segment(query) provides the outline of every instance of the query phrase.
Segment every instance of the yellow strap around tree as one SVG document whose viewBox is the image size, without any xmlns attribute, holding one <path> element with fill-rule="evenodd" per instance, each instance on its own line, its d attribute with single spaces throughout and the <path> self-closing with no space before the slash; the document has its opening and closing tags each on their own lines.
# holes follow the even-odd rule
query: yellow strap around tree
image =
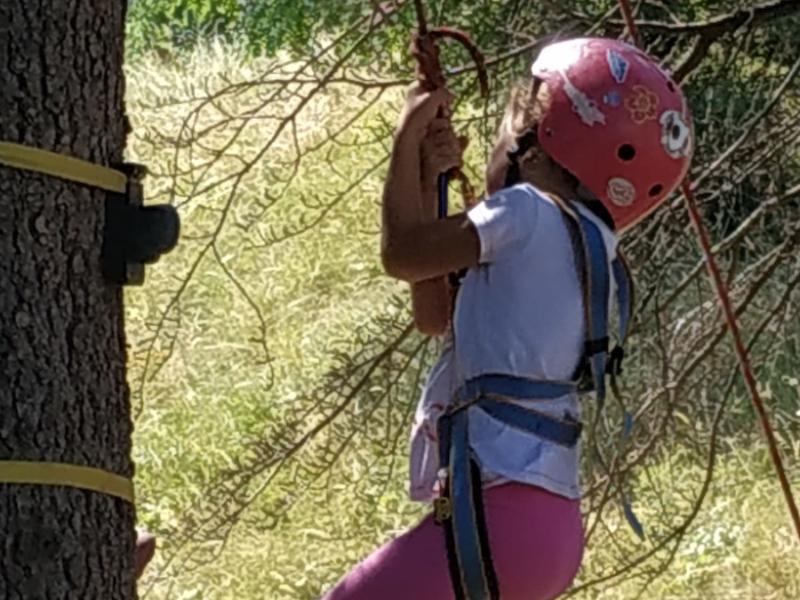
<svg viewBox="0 0 800 600">
<path fill-rule="evenodd" d="M 133 482 L 129 479 L 104 470 L 76 465 L 58 463 L 27 461 L 0 461 L 0 484 L 20 484 L 74 487 L 120 498 L 132 504 L 134 503 L 134 491 Z"/>
<path fill-rule="evenodd" d="M 108 191 L 120 193 L 126 193 L 127 176 L 120 171 L 69 156 L 14 143 L 6 142 L 0 142 L 0 165 L 36 172 L 57 177 L 71 181 L 88 185 Z"/>
</svg>

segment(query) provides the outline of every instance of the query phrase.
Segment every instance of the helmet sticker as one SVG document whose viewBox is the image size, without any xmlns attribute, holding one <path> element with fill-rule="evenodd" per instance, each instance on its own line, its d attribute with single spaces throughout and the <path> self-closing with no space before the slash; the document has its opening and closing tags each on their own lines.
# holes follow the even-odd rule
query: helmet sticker
<svg viewBox="0 0 800 600">
<path fill-rule="evenodd" d="M 621 84 L 625 83 L 629 69 L 629 63 L 623 56 L 613 50 L 609 49 L 607 52 L 607 59 L 611 73 L 617 83 Z"/>
<path fill-rule="evenodd" d="M 665 150 L 671 157 L 676 159 L 688 157 L 692 148 L 691 131 L 690 127 L 686 124 L 681 114 L 674 110 L 667 110 L 661 115 L 660 120 L 662 127 L 662 144 Z"/>
<path fill-rule="evenodd" d="M 625 105 L 629 112 L 633 121 L 637 124 L 642 124 L 648 121 L 657 119 L 660 101 L 658 95 L 650 89 L 642 85 L 634 85 L 632 95 L 628 96 L 625 101 Z"/>
<path fill-rule="evenodd" d="M 631 205 L 634 201 L 636 197 L 636 190 L 633 184 L 626 179 L 620 177 L 616 177 L 609 180 L 607 188 L 607 194 L 610 200 L 617 206 L 624 207 Z"/>
<path fill-rule="evenodd" d="M 603 95 L 603 100 L 604 104 L 613 107 L 617 107 L 621 105 L 622 100 L 620 92 L 617 90 L 612 90 Z"/>
<path fill-rule="evenodd" d="M 599 109 L 597 103 L 572 84 L 566 73 L 562 71 L 561 74 L 564 80 L 564 88 L 567 95 L 571 99 L 573 109 L 580 117 L 585 124 L 591 127 L 596 123 L 605 124 L 606 122 L 605 114 Z"/>
</svg>

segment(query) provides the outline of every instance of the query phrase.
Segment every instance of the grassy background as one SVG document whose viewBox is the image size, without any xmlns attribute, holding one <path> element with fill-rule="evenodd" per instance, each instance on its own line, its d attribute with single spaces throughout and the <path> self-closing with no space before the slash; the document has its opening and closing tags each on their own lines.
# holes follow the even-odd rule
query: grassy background
<svg viewBox="0 0 800 600">
<path fill-rule="evenodd" d="M 384 318 L 407 321 L 407 308 L 392 300 L 406 290 L 382 275 L 378 259 L 379 197 L 388 132 L 399 106 L 397 90 L 386 92 L 374 104 L 334 91 L 316 96 L 297 123 L 299 143 L 312 148 L 321 135 L 364 108 L 365 113 L 339 141 L 300 164 L 297 177 L 284 186 L 281 178 L 292 163 L 292 137 L 283 133 L 263 159 L 254 154 L 276 131 L 275 121 L 253 121 L 232 143 L 224 158 L 212 160 L 213 149 L 229 141 L 238 124 L 223 117 L 234 107 L 240 114 L 263 101 L 265 90 L 255 87 L 199 111 L 192 122 L 194 152 L 183 150 L 182 126 L 204 92 L 255 77 L 272 62 L 246 58 L 227 48 L 213 45 L 176 62 L 145 58 L 128 67 L 128 107 L 134 127 L 130 157 L 151 167 L 147 195 L 154 201 L 173 201 L 181 207 L 185 235 L 178 250 L 150 269 L 147 287 L 127 291 L 130 379 L 137 410 L 135 444 L 140 523 L 159 535 L 162 548 L 141 583 L 144 598 L 312 600 L 372 549 L 416 521 L 425 509 L 406 500 L 405 444 L 419 385 L 417 374 L 435 353 L 435 346 L 413 335 L 407 343 L 416 368 L 374 426 L 384 433 L 375 439 L 358 426 L 348 448 L 317 478 L 309 474 L 326 445 L 311 445 L 294 465 L 279 472 L 237 517 L 229 534 L 184 540 L 216 506 L 208 494 L 226 470 L 239 470 L 257 440 L 275 440 L 288 422 L 306 412 L 306 399 L 318 392 L 356 331 L 368 346 L 387 332 L 370 326 Z M 800 598 L 800 557 L 768 458 L 758 435 L 741 434 L 724 439 L 712 489 L 699 517 L 686 533 L 669 569 L 578 594 L 579 598 Z M 612 516 L 590 546 L 578 582 L 612 567 L 611 544 L 639 551 L 642 543 Z M 637 477 L 669 483 L 699 483 L 704 475 L 687 447 L 678 446 L 637 472 Z M 689 506 L 685 485 L 675 485 L 674 494 L 638 498 L 637 511 L 651 533 L 667 527 Z M 767 373 L 773 395 L 788 406 L 798 406 L 798 383 L 785 365 Z M 370 422 L 369 394 L 347 418 Z M 786 435 L 789 464 L 798 465 L 800 444 Z M 241 170 L 242 159 L 254 164 L 235 185 L 225 177 Z M 283 185 L 277 201 L 264 194 Z M 479 149 L 473 147 L 472 163 L 480 163 Z M 193 561 L 195 554 L 214 558 Z"/>
</svg>

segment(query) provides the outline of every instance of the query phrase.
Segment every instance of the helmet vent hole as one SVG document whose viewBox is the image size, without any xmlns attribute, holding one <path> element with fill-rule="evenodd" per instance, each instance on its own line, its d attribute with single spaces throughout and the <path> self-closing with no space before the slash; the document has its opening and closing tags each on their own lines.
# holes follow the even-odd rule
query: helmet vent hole
<svg viewBox="0 0 800 600">
<path fill-rule="evenodd" d="M 621 160 L 626 162 L 630 161 L 634 159 L 636 155 L 636 150 L 633 145 L 628 144 L 624 144 L 618 148 L 618 156 Z"/>
<path fill-rule="evenodd" d="M 667 81 L 667 86 L 670 92 L 676 92 L 676 87 L 674 83 L 670 80 Z"/>
<path fill-rule="evenodd" d="M 652 186 L 649 191 L 649 196 L 652 197 L 658 196 L 664 190 L 663 185 L 659 183 Z"/>
</svg>

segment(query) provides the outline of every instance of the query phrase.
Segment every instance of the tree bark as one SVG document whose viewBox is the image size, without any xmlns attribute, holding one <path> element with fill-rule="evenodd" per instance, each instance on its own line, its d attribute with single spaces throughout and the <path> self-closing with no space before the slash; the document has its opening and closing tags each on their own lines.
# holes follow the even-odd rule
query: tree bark
<svg viewBox="0 0 800 600">
<path fill-rule="evenodd" d="M 104 283 L 99 269 L 105 192 L 42 175 L 0 167 L 0 460 L 35 460 L 70 463 L 101 468 L 128 477 L 132 476 L 130 399 L 125 377 L 125 347 L 122 288 Z M 83 0 L 4 0 L 0 4 L 0 139 L 64 153 L 107 166 L 121 161 L 125 140 L 122 64 L 126 2 Z M 133 566 L 134 508 L 120 499 L 73 488 L 0 484 L 0 599 L 130 599 L 136 595 Z"/>
</svg>

